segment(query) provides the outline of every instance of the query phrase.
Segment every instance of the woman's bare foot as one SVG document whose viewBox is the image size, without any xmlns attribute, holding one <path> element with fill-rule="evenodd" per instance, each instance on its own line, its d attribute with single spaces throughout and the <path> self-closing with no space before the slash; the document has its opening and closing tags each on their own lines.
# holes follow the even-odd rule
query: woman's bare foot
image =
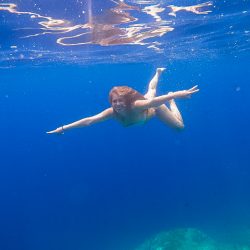
<svg viewBox="0 0 250 250">
<path fill-rule="evenodd" d="M 161 68 L 157 68 L 157 73 L 160 74 L 167 69 L 163 67 Z"/>
</svg>

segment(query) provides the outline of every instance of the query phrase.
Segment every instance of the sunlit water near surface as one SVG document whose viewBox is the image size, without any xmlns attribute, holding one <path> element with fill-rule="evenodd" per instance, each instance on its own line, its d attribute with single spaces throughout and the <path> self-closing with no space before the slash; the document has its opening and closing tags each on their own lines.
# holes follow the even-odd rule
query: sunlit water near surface
<svg viewBox="0 0 250 250">
<path fill-rule="evenodd" d="M 0 190 L 1 196 L 0 219 L 0 249 L 7 250 L 146 250 L 187 250 L 191 249 L 228 250 L 248 250 L 250 246 L 250 168 L 249 150 L 250 146 L 249 119 L 250 95 L 249 78 L 250 70 L 250 1 L 159 1 L 155 0 L 99 1 L 22 0 L 9 2 L 0 1 L 0 157 Z M 115 85 L 129 85 L 144 94 L 157 66 L 167 68 L 160 78 L 158 94 L 189 88 L 197 84 L 201 90 L 190 99 L 176 101 L 184 117 L 185 129 L 178 133 L 155 119 L 142 126 L 123 127 L 115 121 L 108 121 L 85 128 L 68 131 L 63 136 L 47 135 L 47 131 L 87 116 L 94 115 L 109 106 L 108 97 L 109 90 Z"/>
<path fill-rule="evenodd" d="M 12 65 L 21 64 L 31 61 L 35 64 L 51 62 L 62 62 L 76 64 L 134 62 L 154 61 L 159 60 L 179 60 L 201 57 L 208 57 L 213 58 L 229 54 L 237 56 L 241 54 L 249 53 L 249 39 L 250 34 L 249 25 L 249 0 L 241 1 L 211 1 L 207 2 L 197 1 L 140 1 L 132 0 L 124 2 L 107 1 L 53 1 L 18 1 L 11 3 L 0 3 L 1 47 L 1 65 Z"/>
</svg>

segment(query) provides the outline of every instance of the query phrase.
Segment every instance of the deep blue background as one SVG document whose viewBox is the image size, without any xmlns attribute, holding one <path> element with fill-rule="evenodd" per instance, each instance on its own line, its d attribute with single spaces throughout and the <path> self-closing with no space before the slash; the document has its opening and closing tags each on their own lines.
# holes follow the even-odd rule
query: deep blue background
<svg viewBox="0 0 250 250">
<path fill-rule="evenodd" d="M 167 63 L 161 62 L 153 64 L 113 64 L 82 66 L 53 65 L 36 68 L 29 66 L 6 69 L 0 69 L 1 81 L 0 104 L 0 158 L 0 189 L 1 195 L 0 218 L 0 249 L 7 250 L 72 250 L 84 249 L 93 250 L 127 250 L 132 249 L 149 237 L 163 230 L 170 230 L 177 227 L 196 227 L 208 233 L 215 238 L 227 239 L 227 235 L 236 235 L 236 231 L 244 230 L 250 228 L 250 168 L 249 151 L 250 145 L 249 120 L 249 56 L 239 58 L 227 57 L 211 60 L 198 60 Z M 190 99 L 176 101 L 182 112 L 186 127 L 183 132 L 176 132 L 155 119 L 149 121 L 146 125 L 124 128 L 114 121 L 110 121 L 81 129 L 69 131 L 62 136 L 48 135 L 44 133 L 59 126 L 98 112 L 109 106 L 108 93 L 112 86 L 128 84 L 143 93 L 157 66 L 167 66 L 167 70 L 161 77 L 158 94 L 180 89 L 186 89 L 198 83 L 201 91 Z"/>
</svg>

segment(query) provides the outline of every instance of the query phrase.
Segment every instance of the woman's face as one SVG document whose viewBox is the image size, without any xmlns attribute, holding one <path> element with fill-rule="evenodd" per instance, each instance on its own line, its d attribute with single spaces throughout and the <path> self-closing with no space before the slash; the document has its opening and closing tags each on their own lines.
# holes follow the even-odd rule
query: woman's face
<svg viewBox="0 0 250 250">
<path fill-rule="evenodd" d="M 114 110 L 119 113 L 123 113 L 126 112 L 126 103 L 124 97 L 120 96 L 116 94 L 113 94 L 112 101 L 112 103 L 111 103 Z"/>
</svg>

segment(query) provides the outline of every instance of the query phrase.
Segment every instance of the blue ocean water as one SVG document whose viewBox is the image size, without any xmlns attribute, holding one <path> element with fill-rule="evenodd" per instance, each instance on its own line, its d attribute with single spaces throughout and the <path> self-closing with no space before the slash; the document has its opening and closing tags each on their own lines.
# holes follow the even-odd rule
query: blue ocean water
<svg viewBox="0 0 250 250">
<path fill-rule="evenodd" d="M 30 1 L 16 1 L 17 10 L 33 14 L 22 14 L 2 8 L 5 3 L 0 4 L 1 49 L 0 70 L 0 157 L 0 189 L 1 195 L 0 218 L 0 249 L 5 250 L 83 250 L 132 250 L 150 237 L 164 230 L 193 227 L 205 232 L 218 241 L 236 244 L 250 244 L 250 158 L 249 79 L 250 72 L 249 63 L 250 1 L 215 1 L 204 9 L 213 11 L 203 15 L 187 12 L 176 13 L 176 17 L 168 16 L 166 11 L 159 14 L 174 30 L 161 36 L 148 38 L 143 43 L 151 42 L 158 49 L 150 49 L 147 44 L 139 44 L 134 40 L 129 44 L 121 42 L 118 32 L 108 40 L 119 44 L 103 44 L 103 35 L 95 41 L 92 36 L 87 45 L 72 45 L 66 46 L 56 43 L 57 33 L 49 33 L 33 37 L 22 38 L 22 32 L 26 35 L 51 31 L 51 27 L 42 28 L 33 20 L 28 20 L 35 13 L 77 23 L 80 1 L 67 1 Z M 128 85 L 143 93 L 147 91 L 147 85 L 158 66 L 167 68 L 160 78 L 158 94 L 189 88 L 198 84 L 201 91 L 190 99 L 176 100 L 184 118 L 185 130 L 177 132 L 154 119 L 145 124 L 126 128 L 111 120 L 85 128 L 66 131 L 64 135 L 49 135 L 45 132 L 65 124 L 98 113 L 109 106 L 108 97 L 109 90 L 115 85 Z M 184 1 L 126 1 L 128 5 L 143 8 L 154 5 L 165 6 L 172 4 L 179 6 L 197 5 L 203 1 Z M 98 12 L 114 7 L 113 1 L 82 2 L 85 12 L 91 7 L 93 16 L 102 16 L 97 20 L 107 20 Z M 143 25 L 149 30 L 159 24 L 142 15 Z M 126 23 L 120 22 L 121 27 L 128 27 Z M 167 25 L 162 20 L 160 26 Z"/>
</svg>

